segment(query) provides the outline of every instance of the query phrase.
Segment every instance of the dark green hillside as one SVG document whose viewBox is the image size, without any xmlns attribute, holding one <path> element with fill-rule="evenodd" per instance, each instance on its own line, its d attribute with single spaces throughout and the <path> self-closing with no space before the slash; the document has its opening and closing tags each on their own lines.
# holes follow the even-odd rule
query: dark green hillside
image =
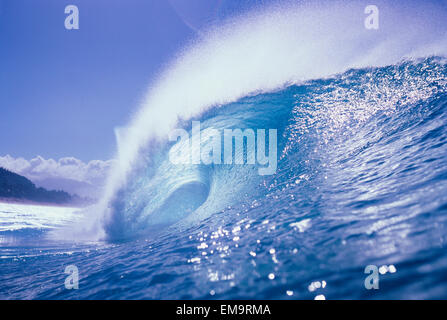
<svg viewBox="0 0 447 320">
<path fill-rule="evenodd" d="M 0 198 L 7 198 L 25 200 L 39 202 L 43 202 L 59 204 L 63 204 L 71 202 L 75 199 L 69 194 L 63 191 L 49 191 L 43 188 L 37 188 L 29 179 L 0 167 Z"/>
</svg>

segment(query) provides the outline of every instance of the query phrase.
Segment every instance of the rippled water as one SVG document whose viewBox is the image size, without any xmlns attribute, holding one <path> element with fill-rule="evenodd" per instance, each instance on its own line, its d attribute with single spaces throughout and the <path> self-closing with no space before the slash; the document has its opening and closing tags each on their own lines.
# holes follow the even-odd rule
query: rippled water
<svg viewBox="0 0 447 320">
<path fill-rule="evenodd" d="M 290 86 L 274 92 L 246 97 L 234 103 L 214 108 L 197 117 L 205 127 L 226 128 L 278 128 L 278 172 L 272 176 L 259 176 L 251 166 L 227 167 L 198 165 L 186 168 L 188 175 L 180 175 L 166 163 L 166 146 L 156 145 L 157 161 L 151 161 L 119 195 L 112 204 L 118 213 L 108 225 L 109 240 L 105 242 L 57 242 L 48 237 L 51 231 L 78 219 L 79 213 L 68 210 L 0 205 L 0 298 L 55 299 L 179 299 L 311 299 L 323 295 L 326 299 L 389 298 L 447 298 L 447 256 L 445 252 L 447 224 L 447 66 L 442 58 L 430 58 L 379 68 L 355 69 L 333 77 Z M 381 266 L 380 290 L 366 290 L 364 285 L 366 265 Z M 77 265 L 81 282 L 78 290 L 65 290 L 66 265 Z M 197 199 L 195 210 L 186 217 L 176 215 L 183 200 Z M 178 193 L 173 197 L 157 196 L 164 183 L 172 187 L 172 180 Z M 201 187 L 184 191 L 190 182 L 199 183 Z M 157 221 L 150 217 L 153 211 L 161 215 Z M 168 222 L 162 229 L 159 222 Z"/>
</svg>

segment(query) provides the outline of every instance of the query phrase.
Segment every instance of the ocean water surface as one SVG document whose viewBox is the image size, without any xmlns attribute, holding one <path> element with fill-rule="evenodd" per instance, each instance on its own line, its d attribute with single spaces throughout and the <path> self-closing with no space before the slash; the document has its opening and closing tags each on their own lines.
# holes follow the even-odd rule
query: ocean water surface
<svg viewBox="0 0 447 320">
<path fill-rule="evenodd" d="M 428 2 L 407 1 L 405 7 L 381 5 L 381 30 L 375 34 L 363 27 L 363 4 L 354 8 L 340 3 L 325 6 L 271 9 L 231 20 L 229 24 L 203 34 L 184 49 L 151 85 L 145 101 L 128 126 L 117 130 L 117 162 L 99 204 L 84 209 L 7 204 L 0 204 L 0 299 L 315 299 L 447 299 L 447 52 L 446 7 Z M 277 171 L 271 175 L 259 175 L 258 165 L 174 164 L 168 158 L 172 146 L 182 150 L 187 146 L 167 140 L 172 128 L 192 129 L 192 121 L 200 121 L 202 129 L 277 129 Z M 365 289 L 365 268 L 371 265 L 379 267 L 380 289 Z M 67 290 L 64 284 L 68 275 L 63 271 L 73 265 L 79 272 L 79 289 Z"/>
</svg>

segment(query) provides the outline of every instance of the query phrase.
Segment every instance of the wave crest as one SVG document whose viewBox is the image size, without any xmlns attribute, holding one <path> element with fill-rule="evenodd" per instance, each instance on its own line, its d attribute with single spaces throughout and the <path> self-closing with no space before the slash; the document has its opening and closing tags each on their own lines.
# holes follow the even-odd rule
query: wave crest
<svg viewBox="0 0 447 320">
<path fill-rule="evenodd" d="M 433 55 L 444 55 L 446 50 L 446 31 L 444 26 L 447 16 L 445 8 L 442 4 L 419 3 L 409 1 L 405 9 L 394 7 L 387 3 L 378 4 L 381 11 L 380 31 L 366 30 L 363 26 L 363 4 L 330 3 L 323 7 L 312 5 L 294 5 L 270 8 L 245 15 L 213 29 L 202 39 L 192 42 L 150 88 L 144 104 L 120 138 L 117 167 L 110 177 L 107 190 L 96 212 L 95 221 L 101 221 L 109 227 L 132 219 L 133 211 L 129 213 L 117 204 L 139 201 L 136 183 L 153 163 L 156 155 L 151 145 L 163 145 L 170 130 L 179 124 L 179 120 L 185 120 L 200 116 L 204 111 L 234 102 L 243 97 L 264 92 L 271 92 L 292 83 L 298 84 L 310 79 L 323 79 L 331 75 L 341 73 L 351 68 L 362 68 L 395 64 L 405 58 Z"/>
</svg>

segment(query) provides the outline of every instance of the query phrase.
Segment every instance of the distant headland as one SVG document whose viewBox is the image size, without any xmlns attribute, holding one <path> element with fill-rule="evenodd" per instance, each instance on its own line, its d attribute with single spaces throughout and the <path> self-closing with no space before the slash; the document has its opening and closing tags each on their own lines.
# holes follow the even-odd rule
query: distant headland
<svg viewBox="0 0 447 320">
<path fill-rule="evenodd" d="M 61 190 L 48 190 L 42 187 L 38 187 L 31 181 L 25 177 L 0 167 L 0 202 L 28 203 L 51 204 L 56 205 L 79 206 L 85 206 L 91 204 L 94 200 L 84 198 L 74 194 L 70 194 Z"/>
</svg>

